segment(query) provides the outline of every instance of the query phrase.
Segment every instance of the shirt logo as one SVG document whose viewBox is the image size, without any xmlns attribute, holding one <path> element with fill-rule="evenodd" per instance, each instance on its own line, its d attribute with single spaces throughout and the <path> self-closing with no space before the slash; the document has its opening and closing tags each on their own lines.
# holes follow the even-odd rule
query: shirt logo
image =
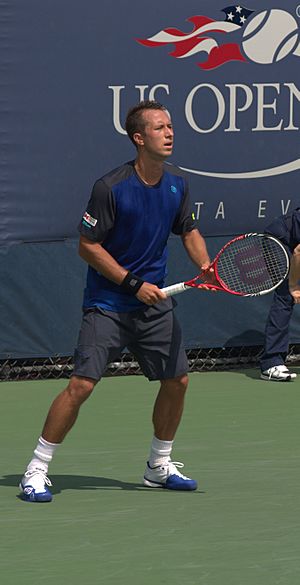
<svg viewBox="0 0 300 585">
<path fill-rule="evenodd" d="M 173 193 L 177 193 L 177 189 L 176 186 L 172 185 L 171 188 L 171 190 Z"/>
<path fill-rule="evenodd" d="M 87 211 L 86 211 L 83 216 L 83 218 L 84 222 L 94 227 L 96 226 L 98 220 L 90 215 Z"/>
</svg>

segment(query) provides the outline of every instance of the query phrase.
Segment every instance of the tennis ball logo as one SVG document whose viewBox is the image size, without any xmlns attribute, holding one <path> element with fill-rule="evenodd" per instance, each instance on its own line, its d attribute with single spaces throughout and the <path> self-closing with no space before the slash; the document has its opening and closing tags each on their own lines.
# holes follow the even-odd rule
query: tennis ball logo
<svg viewBox="0 0 300 585">
<path fill-rule="evenodd" d="M 283 10 L 277 9 L 266 10 L 256 15 L 249 23 L 246 27 L 243 36 L 242 45 L 245 55 L 251 60 L 257 63 L 264 64 L 269 64 L 277 62 L 285 57 L 294 50 L 299 43 L 299 33 L 298 24 L 292 15 Z"/>
</svg>

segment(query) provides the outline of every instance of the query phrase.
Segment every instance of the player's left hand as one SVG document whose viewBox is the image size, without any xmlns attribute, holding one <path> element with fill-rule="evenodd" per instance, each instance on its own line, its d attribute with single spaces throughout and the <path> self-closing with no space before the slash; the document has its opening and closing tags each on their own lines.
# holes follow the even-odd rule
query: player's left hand
<svg viewBox="0 0 300 585">
<path fill-rule="evenodd" d="M 213 292 L 217 292 L 215 291 L 219 289 L 213 289 L 209 287 L 205 287 L 205 284 L 213 285 L 218 286 L 218 283 L 216 279 L 214 269 L 211 267 L 210 269 L 209 267 L 201 277 L 201 281 L 203 281 L 204 286 L 200 288 L 203 288 L 203 290 L 209 290 Z"/>
</svg>

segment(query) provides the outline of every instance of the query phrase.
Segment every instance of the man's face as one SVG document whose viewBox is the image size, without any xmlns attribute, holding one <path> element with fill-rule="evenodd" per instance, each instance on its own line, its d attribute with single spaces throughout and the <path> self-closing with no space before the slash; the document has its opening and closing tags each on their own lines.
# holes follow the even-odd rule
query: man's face
<svg viewBox="0 0 300 585">
<path fill-rule="evenodd" d="M 143 113 L 143 119 L 145 123 L 144 129 L 141 133 L 137 133 L 138 141 L 138 145 L 142 147 L 144 151 L 157 160 L 163 160 L 171 155 L 173 148 L 174 134 L 171 120 L 168 112 L 161 110 L 145 110 Z"/>
</svg>

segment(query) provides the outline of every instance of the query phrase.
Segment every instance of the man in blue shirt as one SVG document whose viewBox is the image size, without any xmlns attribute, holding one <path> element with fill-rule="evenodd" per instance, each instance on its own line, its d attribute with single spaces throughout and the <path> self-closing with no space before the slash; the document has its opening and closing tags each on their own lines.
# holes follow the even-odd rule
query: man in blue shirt
<svg viewBox="0 0 300 585">
<path fill-rule="evenodd" d="M 210 262 L 205 243 L 192 219 L 186 178 L 180 170 L 165 161 L 172 154 L 174 134 L 170 116 L 165 107 L 155 101 L 146 101 L 129 110 L 126 121 L 127 134 L 137 148 L 136 159 L 114 170 L 96 182 L 79 228 L 80 234 L 79 254 L 88 264 L 87 282 L 84 294 L 82 323 L 75 355 L 74 372 L 67 387 L 52 403 L 36 448 L 20 485 L 22 497 L 28 501 L 38 502 L 51 501 L 52 495 L 48 488 L 51 483 L 47 476 L 48 466 L 56 449 L 76 421 L 81 405 L 90 395 L 103 374 L 108 363 L 116 359 L 125 346 L 135 355 L 147 379 L 161 381 L 153 412 L 154 433 L 143 481 L 145 486 L 179 490 L 196 490 L 197 482 L 181 474 L 178 468 L 182 466 L 171 462 L 171 454 L 174 438 L 183 412 L 184 398 L 188 383 L 188 363 L 182 343 L 181 330 L 173 311 L 174 302 L 161 290 L 166 275 L 167 241 L 171 232 L 180 236 L 187 252 L 200 271 L 209 267 Z M 213 282 L 213 275 L 209 271 L 206 282 Z"/>
</svg>

